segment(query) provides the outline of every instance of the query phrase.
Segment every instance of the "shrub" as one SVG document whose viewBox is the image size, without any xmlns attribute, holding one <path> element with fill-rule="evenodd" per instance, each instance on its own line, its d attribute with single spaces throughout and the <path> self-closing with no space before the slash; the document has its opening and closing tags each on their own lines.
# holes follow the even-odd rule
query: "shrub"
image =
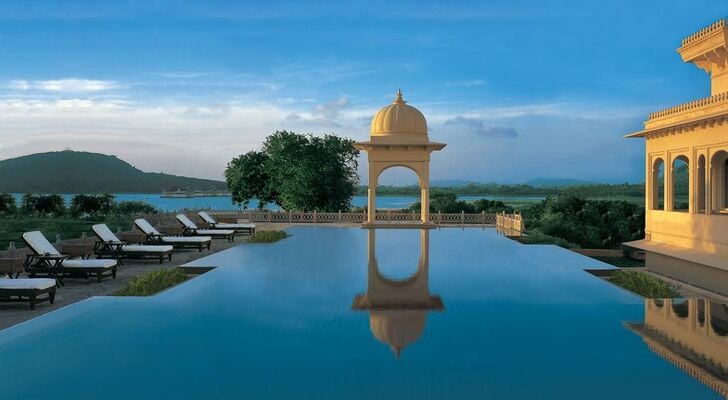
<svg viewBox="0 0 728 400">
<path fill-rule="evenodd" d="M 91 195 L 81 194 L 73 196 L 71 203 L 70 210 L 71 215 L 75 217 L 84 217 L 104 215 L 110 212 L 114 204 L 114 196 L 111 194 Z"/>
<path fill-rule="evenodd" d="M 656 277 L 643 272 L 635 271 L 618 270 L 609 278 L 610 282 L 639 295 L 648 298 L 670 298 L 681 297 L 678 290 L 679 286 L 668 283 Z"/>
<path fill-rule="evenodd" d="M 284 231 L 259 231 L 250 237 L 248 241 L 252 243 L 271 243 L 276 242 L 285 238 L 289 235 Z"/>
<path fill-rule="evenodd" d="M 63 198 L 58 194 L 43 195 L 28 193 L 23 196 L 21 207 L 22 214 L 29 215 L 52 216 L 61 216 L 65 214 L 65 206 Z"/>
<path fill-rule="evenodd" d="M 152 205 L 148 203 L 141 201 L 121 201 L 114 206 L 113 211 L 114 213 L 128 215 L 153 214 L 158 213 L 158 209 Z"/>
<path fill-rule="evenodd" d="M 133 278 L 113 295 L 118 296 L 149 296 L 184 282 L 188 277 L 180 269 L 176 268 L 175 269 L 151 271 Z"/>
<path fill-rule="evenodd" d="M 547 234 L 537 229 L 532 229 L 534 230 L 529 230 L 527 235 L 522 237 L 520 241 L 525 244 L 550 244 L 555 245 L 566 248 L 579 248 L 579 245 L 569 242 L 565 239 Z"/>
<path fill-rule="evenodd" d="M 15 199 L 13 195 L 8 193 L 0 193 L 0 215 L 5 216 L 14 215 L 17 211 L 17 207 Z"/>
</svg>

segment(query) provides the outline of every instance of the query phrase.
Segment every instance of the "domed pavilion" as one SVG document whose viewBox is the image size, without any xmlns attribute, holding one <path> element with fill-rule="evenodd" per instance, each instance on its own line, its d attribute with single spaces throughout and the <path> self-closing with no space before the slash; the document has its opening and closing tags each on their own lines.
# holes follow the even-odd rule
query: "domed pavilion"
<svg viewBox="0 0 728 400">
<path fill-rule="evenodd" d="M 371 122 L 370 140 L 356 143 L 356 148 L 367 152 L 369 185 L 368 190 L 368 211 L 367 222 L 363 225 L 371 227 L 376 225 L 376 189 L 380 174 L 391 167 L 405 167 L 416 173 L 421 191 L 421 223 L 417 226 L 425 226 L 430 225 L 429 216 L 429 184 L 430 154 L 434 151 L 442 150 L 447 144 L 429 141 L 426 118 L 418 109 L 407 104 L 403 97 L 402 92 L 398 91 L 393 103 L 383 108 L 376 113 Z"/>
</svg>

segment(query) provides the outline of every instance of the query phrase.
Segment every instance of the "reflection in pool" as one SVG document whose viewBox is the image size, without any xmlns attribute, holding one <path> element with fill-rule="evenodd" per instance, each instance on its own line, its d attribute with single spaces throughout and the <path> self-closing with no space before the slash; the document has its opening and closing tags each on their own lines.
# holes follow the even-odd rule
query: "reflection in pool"
<svg viewBox="0 0 728 400">
<path fill-rule="evenodd" d="M 396 280 L 382 275 L 380 271 L 376 256 L 376 229 L 368 229 L 367 234 L 367 290 L 365 294 L 356 296 L 352 306 L 353 310 L 368 310 L 370 318 L 370 328 L 374 336 L 380 341 L 390 346 L 397 359 L 406 346 L 415 342 L 422 336 L 426 324 L 427 312 L 431 310 L 443 310 L 444 306 L 440 297 L 429 293 L 429 229 L 420 229 L 420 253 L 416 271 L 412 276 L 401 280 Z"/>
<path fill-rule="evenodd" d="M 624 326 L 624 321 L 642 321 L 645 317 L 644 301 L 583 271 L 611 266 L 554 246 L 522 245 L 503 237 L 491 229 L 442 229 L 425 232 L 407 229 L 369 231 L 357 228 L 296 227 L 289 230 L 291 237 L 270 245 L 243 244 L 196 261 L 194 265 L 219 267 L 152 298 L 93 298 L 0 332 L 0 370 L 7 374 L 0 390 L 0 399 L 212 399 L 269 398 L 368 399 L 376 398 L 457 399 L 466 398 L 523 399 L 703 399 L 720 398 L 716 392 L 644 345 L 644 341 Z M 709 305 L 712 334 L 724 328 Z M 389 346 L 402 353 L 397 360 Z"/>
<path fill-rule="evenodd" d="M 631 328 L 641 336 L 650 349 L 728 399 L 728 331 L 728 305 L 695 298 L 697 299 L 687 299 L 645 300 L 644 323 L 628 324 Z"/>
</svg>

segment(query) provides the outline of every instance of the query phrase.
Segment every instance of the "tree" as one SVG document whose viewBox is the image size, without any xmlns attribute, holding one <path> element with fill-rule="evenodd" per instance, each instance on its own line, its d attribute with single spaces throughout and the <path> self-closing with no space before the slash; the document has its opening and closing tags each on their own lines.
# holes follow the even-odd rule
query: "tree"
<svg viewBox="0 0 728 400">
<path fill-rule="evenodd" d="M 71 202 L 70 211 L 71 215 L 75 217 L 84 217 L 104 215 L 108 214 L 112 209 L 114 205 L 114 195 L 106 193 L 99 195 L 94 195 L 78 194 L 73 197 Z"/>
<path fill-rule="evenodd" d="M 61 216 L 65 214 L 65 204 L 63 198 L 59 195 L 55 194 L 47 195 L 41 195 L 28 193 L 23 196 L 21 207 L 21 211 L 26 215 L 56 216 Z"/>
<path fill-rule="evenodd" d="M 13 195 L 8 193 L 0 193 L 0 215 L 5 216 L 13 215 L 17 212 L 17 208 L 15 199 Z"/>
<path fill-rule="evenodd" d="M 311 135 L 302 135 L 286 131 L 278 131 L 266 138 L 261 151 L 249 152 L 234 159 L 228 164 L 225 174 L 227 182 L 235 202 L 246 207 L 253 198 L 259 199 L 263 205 L 267 203 L 274 203 L 288 210 L 336 212 L 349 209 L 358 184 L 357 161 L 359 152 L 355 149 L 353 140 L 330 135 L 319 137 Z"/>
<path fill-rule="evenodd" d="M 277 193 L 272 188 L 270 177 L 265 169 L 269 161 L 269 157 L 266 153 L 257 151 L 251 151 L 247 153 L 235 158 L 227 164 L 225 175 L 228 186 L 232 194 L 233 201 L 244 206 L 244 209 L 248 207 L 250 199 L 255 198 L 259 199 L 259 208 L 263 208 L 268 203 L 275 203 L 277 199 Z"/>
</svg>

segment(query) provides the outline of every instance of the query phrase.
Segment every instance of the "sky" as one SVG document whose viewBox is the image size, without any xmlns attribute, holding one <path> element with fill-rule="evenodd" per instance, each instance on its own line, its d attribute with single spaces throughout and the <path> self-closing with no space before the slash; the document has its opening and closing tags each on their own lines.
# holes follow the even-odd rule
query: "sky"
<svg viewBox="0 0 728 400">
<path fill-rule="evenodd" d="M 435 2 L 421 1 L 154 1 L 0 1 L 0 159 L 66 149 L 113 154 L 146 171 L 222 179 L 226 163 L 235 156 L 257 148 L 268 134 L 283 129 L 318 135 L 330 133 L 359 140 L 368 138 L 370 118 L 402 89 L 406 100 L 426 115 L 431 140 L 448 143 L 446 149 L 432 156 L 431 179 L 515 183 L 537 178 L 567 178 L 604 182 L 641 182 L 644 178 L 644 146 L 640 139 L 623 139 L 623 135 L 640 129 L 649 112 L 710 95 L 709 78 L 702 70 L 682 62 L 676 51 L 682 38 L 726 15 L 728 0 L 492 1 Z M 383 174 L 382 183 L 399 184 L 415 182 L 412 172 L 393 171 Z M 366 183 L 365 157 L 359 165 Z"/>
</svg>

